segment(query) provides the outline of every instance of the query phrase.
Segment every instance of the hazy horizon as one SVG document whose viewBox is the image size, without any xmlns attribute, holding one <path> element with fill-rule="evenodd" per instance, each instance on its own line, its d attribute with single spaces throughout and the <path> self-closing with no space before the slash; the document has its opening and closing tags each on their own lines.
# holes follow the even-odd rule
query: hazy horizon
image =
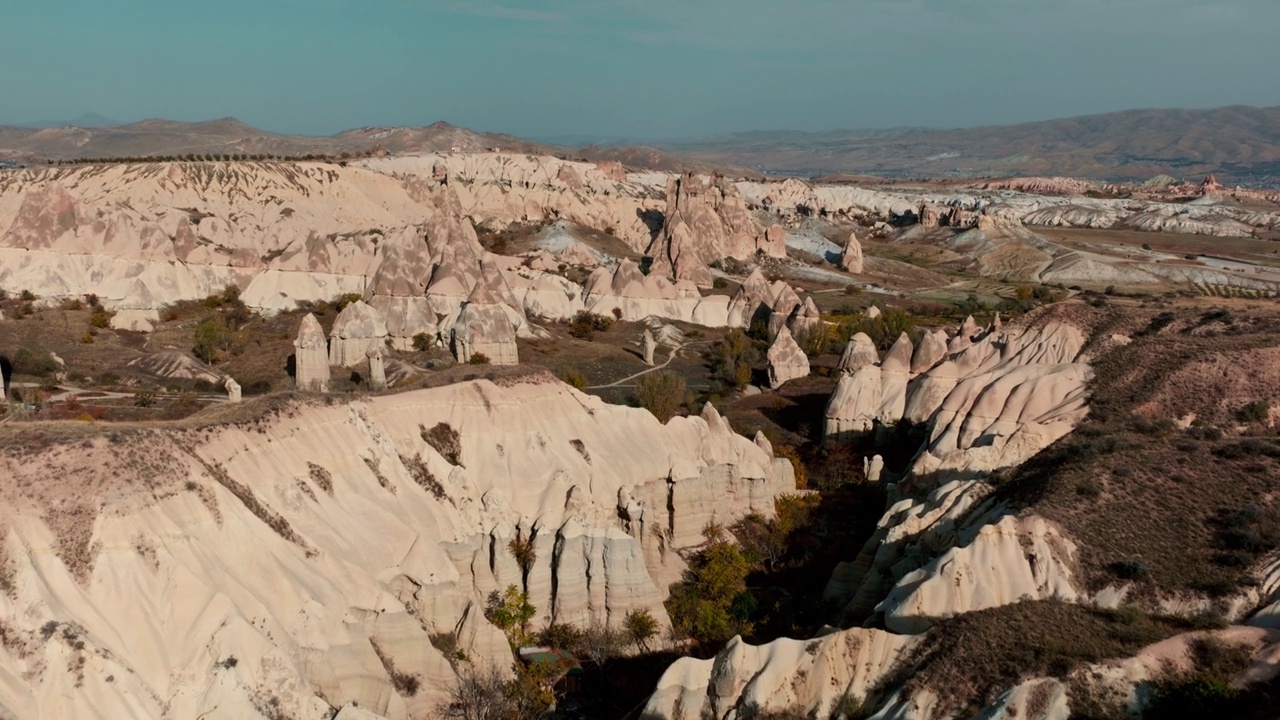
<svg viewBox="0 0 1280 720">
<path fill-rule="evenodd" d="M 0 64 L 21 70 L 0 75 L 0 125 L 67 120 L 92 112 L 126 124 L 150 117 L 194 122 L 231 116 L 268 132 L 325 136 L 359 126 L 424 126 L 440 120 L 465 128 L 532 138 L 620 138 L 669 140 L 754 131 L 969 127 L 1012 124 L 1143 108 L 1204 109 L 1231 105 L 1280 106 L 1280 87 L 1268 77 L 1280 54 L 1269 34 L 1280 22 L 1280 4 L 1270 0 L 1126 0 L 798 0 L 785 6 L 756 0 L 616 0 L 608 4 L 584 0 L 446 2 L 438 0 L 331 0 L 165 4 L 149 0 L 118 0 L 110 4 L 69 0 L 6 8 L 12 36 L 0 47 Z"/>
</svg>

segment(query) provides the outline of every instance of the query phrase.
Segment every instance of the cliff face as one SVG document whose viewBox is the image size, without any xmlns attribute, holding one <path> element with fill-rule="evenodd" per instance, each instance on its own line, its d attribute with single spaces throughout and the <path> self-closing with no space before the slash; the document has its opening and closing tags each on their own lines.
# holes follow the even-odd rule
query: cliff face
<svg viewBox="0 0 1280 720">
<path fill-rule="evenodd" d="M 5 592 L 0 598 L 5 643 L 0 651 L 0 705 L 13 717 L 272 717 L 319 718 L 351 702 L 386 718 L 429 717 L 453 675 L 448 658 L 432 644 L 450 634 L 475 662 L 511 662 L 505 639 L 483 618 L 482 603 L 491 590 L 524 584 L 538 610 L 535 627 L 550 622 L 618 622 L 629 609 L 647 608 L 665 624 L 664 589 L 682 568 L 673 550 L 693 543 L 707 520 L 729 522 L 749 512 L 768 512 L 777 493 L 795 487 L 789 466 L 731 431 L 714 412 L 661 425 L 645 411 L 607 405 L 550 379 L 535 378 L 503 386 L 481 381 L 339 405 L 289 406 L 243 422 L 172 431 L 75 429 L 64 444 L 21 435 L 0 452 Z M 534 540 L 538 558 L 524 575 L 505 547 L 515 535 Z M 397 694 L 387 668 L 419 677 L 418 692 Z"/>
</svg>

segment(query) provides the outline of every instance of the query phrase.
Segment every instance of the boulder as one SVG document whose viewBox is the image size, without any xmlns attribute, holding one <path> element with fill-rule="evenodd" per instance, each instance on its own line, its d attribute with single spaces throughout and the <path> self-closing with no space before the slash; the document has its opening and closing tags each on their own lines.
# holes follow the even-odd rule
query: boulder
<svg viewBox="0 0 1280 720">
<path fill-rule="evenodd" d="M 656 347 L 656 342 L 653 335 L 647 327 L 642 336 L 642 346 L 644 362 L 650 366 L 654 366 L 654 354 Z"/>
<path fill-rule="evenodd" d="M 804 352 L 796 342 L 788 329 L 784 326 L 780 331 L 768 350 L 767 361 L 770 387 L 776 389 L 789 380 L 807 376 L 811 370 L 808 359 Z"/>
</svg>

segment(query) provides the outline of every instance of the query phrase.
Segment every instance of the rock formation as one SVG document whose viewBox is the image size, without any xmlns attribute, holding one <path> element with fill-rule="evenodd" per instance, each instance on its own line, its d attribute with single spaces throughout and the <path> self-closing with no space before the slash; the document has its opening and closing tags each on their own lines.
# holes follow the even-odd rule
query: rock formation
<svg viewBox="0 0 1280 720">
<path fill-rule="evenodd" d="M 115 305 L 115 311 L 110 320 L 110 328 L 117 330 L 125 330 L 139 332 L 151 332 L 160 320 L 159 306 L 145 282 L 137 278 L 130 285 L 123 299 Z"/>
<path fill-rule="evenodd" d="M 767 355 L 767 365 L 770 387 L 776 389 L 789 380 L 808 376 L 810 369 L 808 358 L 792 336 L 789 330 L 784 326 L 769 348 Z"/>
<path fill-rule="evenodd" d="M 415 336 L 422 334 L 434 341 L 438 334 L 437 318 L 426 295 L 426 290 L 434 270 L 429 246 L 419 236 L 417 230 L 411 230 L 382 244 L 382 259 L 370 282 L 367 294 L 370 299 L 369 304 L 383 319 L 393 347 L 402 351 L 412 350 Z"/>
<path fill-rule="evenodd" d="M 385 353 L 383 345 L 375 341 L 370 344 L 366 352 L 369 370 L 368 386 L 377 392 L 387 388 L 387 379 L 385 367 Z"/>
<path fill-rule="evenodd" d="M 1020 463 L 1070 431 L 1085 413 L 1084 387 L 1090 371 L 1077 358 L 1083 346 L 1083 335 L 1073 327 L 1057 321 L 1036 326 L 1008 328 L 989 333 L 968 345 L 950 360 L 932 366 L 940 338 L 927 336 L 920 346 L 930 345 L 927 352 L 914 351 L 904 334 L 879 366 L 864 365 L 842 378 L 826 409 L 826 434 L 867 431 L 877 423 L 890 424 L 904 418 L 913 423 L 930 423 L 930 440 L 912 468 L 919 473 L 951 471 L 983 472 Z M 961 333 L 976 332 L 976 324 L 968 320 Z"/>
<path fill-rule="evenodd" d="M 310 392 L 327 392 L 330 376 L 328 345 L 324 332 L 314 314 L 308 314 L 301 323 L 298 335 L 294 343 L 295 351 L 295 379 L 298 389 Z"/>
<path fill-rule="evenodd" d="M 776 238 L 767 237 L 766 231 L 748 210 L 736 188 L 722 179 L 689 173 L 673 179 L 667 184 L 667 205 L 663 229 L 647 252 L 654 258 L 652 272 L 676 280 L 690 280 L 700 287 L 710 287 L 712 279 L 708 266 L 711 262 L 727 257 L 746 259 L 757 251 L 778 252 Z M 785 239 L 782 250 L 785 255 Z"/>
<path fill-rule="evenodd" d="M 228 401 L 233 404 L 241 402 L 242 398 L 241 387 L 238 382 L 228 376 L 223 384 L 228 394 Z"/>
<path fill-rule="evenodd" d="M 840 266 L 847 272 L 854 274 L 863 274 L 865 266 L 863 252 L 861 245 L 857 238 L 855 233 L 851 233 L 842 252 L 840 260 Z"/>
<path fill-rule="evenodd" d="M 430 643 L 432 634 L 453 634 L 472 663 L 511 665 L 506 638 L 482 616 L 488 592 L 526 581 L 506 547 L 517 532 L 532 538 L 539 552 L 526 577 L 538 628 L 549 622 L 618 624 L 629 610 L 646 609 L 665 627 L 664 596 L 684 566 L 673 551 L 697 544 L 707 521 L 731 524 L 749 512 L 771 513 L 776 495 L 795 490 L 789 462 L 772 458 L 713 414 L 660 424 L 646 411 L 607 404 L 544 376 L 501 386 L 483 381 L 335 404 L 307 402 L 263 416 L 254 424 L 162 429 L 129 440 L 128 452 L 102 435 L 24 455 L 0 446 L 9 595 L 0 596 L 10 645 L 1 658 L 11 679 L 0 684 L 0 706 L 18 718 L 317 718 L 359 710 L 380 718 L 433 717 L 455 675 L 448 659 Z M 137 457 L 149 457 L 147 488 L 125 480 Z M 419 678 L 417 693 L 397 692 L 388 668 Z M 85 504 L 71 515 L 49 510 L 70 492 Z M 17 487 L 38 488 L 51 471 L 60 477 L 20 502 Z"/>
<path fill-rule="evenodd" d="M 875 455 L 869 458 L 864 458 L 864 473 L 865 477 L 868 482 L 880 482 L 884 467 L 884 458 L 880 455 Z"/>
<path fill-rule="evenodd" d="M 779 639 L 762 646 L 749 646 L 739 637 L 732 640 L 713 660 L 681 658 L 662 675 L 656 690 L 647 702 L 640 717 L 668 720 L 700 720 L 704 718 L 746 717 L 761 713 L 794 712 L 803 717 L 833 718 L 836 705 L 844 698 L 860 704 L 920 642 L 918 638 L 887 633 L 880 630 L 858 628 L 829 633 L 810 640 Z"/>
<path fill-rule="evenodd" d="M 794 337 L 805 337 L 823 324 L 822 314 L 813 301 L 812 296 L 808 296 L 790 322 L 790 329 Z"/>
<path fill-rule="evenodd" d="M 854 335 L 847 344 L 838 366 L 840 371 L 847 374 L 851 374 L 868 365 L 874 365 L 879 363 L 879 355 L 874 343 L 868 334 L 859 332 Z"/>
<path fill-rule="evenodd" d="M 515 328 L 497 289 L 485 282 L 479 282 L 467 300 L 451 330 L 451 348 L 459 363 L 469 363 L 478 353 L 489 359 L 489 363 L 496 365 L 514 365 L 518 363 L 518 352 Z"/>
<path fill-rule="evenodd" d="M 647 327 L 642 336 L 642 346 L 643 358 L 646 365 L 654 366 L 654 354 L 656 347 L 656 342 L 653 335 Z"/>
<path fill-rule="evenodd" d="M 387 337 L 388 333 L 386 324 L 379 312 L 361 300 L 356 300 L 345 307 L 336 318 L 330 334 L 329 353 L 329 365 L 335 367 L 355 367 L 365 362 L 366 357 L 365 353 L 371 343 L 382 343 Z"/>
<path fill-rule="evenodd" d="M 597 268 L 588 279 L 586 287 L 586 307 L 593 313 L 609 316 L 619 312 L 624 320 L 641 320 L 647 317 L 665 318 L 714 327 L 736 327 L 737 317 L 730 314 L 730 298 L 723 295 L 702 296 L 695 285 L 687 280 L 674 283 L 653 272 L 646 276 L 633 261 L 623 259 L 612 274 L 605 268 Z"/>
</svg>

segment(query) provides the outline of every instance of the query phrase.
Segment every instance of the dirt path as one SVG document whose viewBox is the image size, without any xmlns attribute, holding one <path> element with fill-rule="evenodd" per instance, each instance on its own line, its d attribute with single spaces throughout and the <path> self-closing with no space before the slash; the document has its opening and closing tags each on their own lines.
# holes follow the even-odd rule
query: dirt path
<svg viewBox="0 0 1280 720">
<path fill-rule="evenodd" d="M 709 340 L 686 342 L 676 346 L 671 352 L 667 360 L 663 364 L 652 367 L 640 372 L 609 384 L 600 385 L 587 387 L 586 390 L 595 390 L 620 387 L 627 383 L 647 374 L 666 368 L 679 354 L 682 349 L 686 347 L 713 342 Z"/>
</svg>

